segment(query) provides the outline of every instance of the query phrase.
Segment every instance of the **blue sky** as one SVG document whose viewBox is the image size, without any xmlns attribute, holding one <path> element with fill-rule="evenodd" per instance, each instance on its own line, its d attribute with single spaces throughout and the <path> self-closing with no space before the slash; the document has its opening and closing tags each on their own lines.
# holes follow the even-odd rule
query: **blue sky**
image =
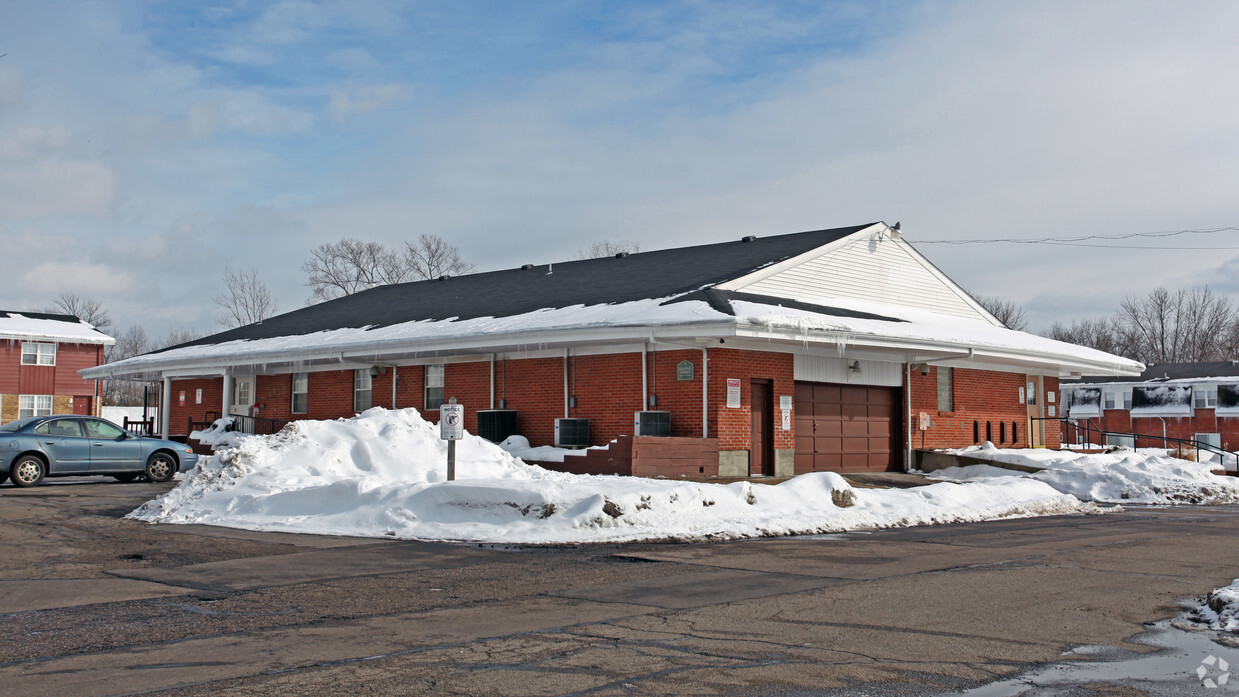
<svg viewBox="0 0 1239 697">
<path fill-rule="evenodd" d="M 140 322 L 155 336 L 177 326 L 209 331 L 224 268 L 259 269 L 286 311 L 309 297 L 300 267 L 315 245 L 349 236 L 395 245 L 425 232 L 448 238 L 481 270 L 561 260 L 595 239 L 633 239 L 649 249 L 884 220 L 902 222 L 908 241 L 1147 232 L 1239 225 L 1239 130 L 1232 125 L 1239 102 L 1239 7 L 1232 2 L 942 2 L 459 2 L 99 3 L 5 2 L 0 9 L 0 187 L 0 245 L 21 264 L 0 276 L 0 308 L 42 308 L 63 291 L 100 298 L 120 328 Z M 1055 320 L 1107 314 L 1125 294 L 1203 282 L 1233 294 L 1239 249 L 1145 250 L 1042 246 L 924 244 L 917 247 L 962 285 L 1023 304 L 1036 330 Z M 1239 247 L 1234 233 L 1219 233 L 1176 246 Z"/>
</svg>

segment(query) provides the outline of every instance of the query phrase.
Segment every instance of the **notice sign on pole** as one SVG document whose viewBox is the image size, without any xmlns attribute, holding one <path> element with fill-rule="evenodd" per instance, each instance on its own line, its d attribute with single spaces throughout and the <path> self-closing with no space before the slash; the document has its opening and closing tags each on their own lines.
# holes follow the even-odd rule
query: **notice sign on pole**
<svg viewBox="0 0 1239 697">
<path fill-rule="evenodd" d="M 463 438 L 464 432 L 463 424 L 464 416 L 464 406 L 460 404 L 443 404 L 440 408 L 440 436 L 442 440 L 459 440 Z"/>
<path fill-rule="evenodd" d="M 740 408 L 741 404 L 741 379 L 729 378 L 726 381 L 726 404 L 727 408 Z"/>
</svg>

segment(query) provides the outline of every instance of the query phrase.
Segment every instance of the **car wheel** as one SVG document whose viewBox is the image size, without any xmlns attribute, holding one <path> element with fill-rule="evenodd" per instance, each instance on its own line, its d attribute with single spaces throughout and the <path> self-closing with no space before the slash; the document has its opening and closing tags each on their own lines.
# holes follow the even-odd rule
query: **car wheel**
<svg viewBox="0 0 1239 697">
<path fill-rule="evenodd" d="M 127 483 L 132 482 L 138 478 L 139 473 L 134 472 L 132 473 L 127 473 L 115 474 L 111 476 L 118 481 L 123 483 Z"/>
<path fill-rule="evenodd" d="M 145 475 L 148 480 L 158 483 L 170 480 L 176 472 L 178 468 L 176 460 L 169 454 L 160 452 L 151 455 L 147 462 L 145 469 Z"/>
<path fill-rule="evenodd" d="M 28 455 L 20 458 L 12 464 L 10 479 L 16 487 L 32 487 L 40 484 L 46 474 L 46 465 L 40 458 L 32 455 Z"/>
</svg>

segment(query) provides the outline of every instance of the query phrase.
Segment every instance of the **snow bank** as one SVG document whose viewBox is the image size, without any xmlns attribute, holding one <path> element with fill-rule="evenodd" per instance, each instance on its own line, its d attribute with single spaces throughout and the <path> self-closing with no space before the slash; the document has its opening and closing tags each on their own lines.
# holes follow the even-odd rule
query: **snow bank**
<svg viewBox="0 0 1239 697">
<path fill-rule="evenodd" d="M 942 480 L 975 482 L 1009 478 L 1029 479 L 1045 483 L 1062 493 L 1092 502 L 1166 505 L 1187 504 L 1218 504 L 1239 502 L 1239 478 L 1211 475 L 1209 464 L 1196 463 L 1168 456 L 1164 450 L 1148 450 L 1136 451 L 1121 449 L 1106 453 L 1089 454 L 1041 449 L 999 449 L 987 443 L 949 452 L 992 461 L 1038 468 L 1039 472 L 1027 473 L 984 465 L 949 468 L 932 472 L 931 477 Z"/>
<path fill-rule="evenodd" d="M 211 446 L 213 450 L 236 446 L 241 438 L 247 434 L 229 430 L 235 421 L 232 417 L 223 417 L 215 421 L 211 426 L 204 430 L 192 430 L 189 436 L 192 439 L 198 440 L 201 444 Z"/>
<path fill-rule="evenodd" d="M 830 472 L 805 475 L 772 487 L 742 482 L 726 485 L 612 476 L 569 475 L 531 466 L 484 439 L 468 434 L 457 446 L 457 481 L 446 482 L 446 447 L 435 428 L 412 409 L 393 411 L 376 408 L 348 420 L 295 422 L 274 436 L 245 436 L 233 447 L 201 461 L 199 470 L 171 491 L 131 512 L 130 518 L 163 523 L 199 523 L 257 530 L 436 540 L 512 543 L 564 543 L 669 539 L 696 540 L 813 533 L 984 520 L 994 518 L 1088 512 L 1095 508 L 1038 481 L 1005 479 L 963 484 L 946 482 L 908 490 L 852 489 L 843 478 Z"/>
</svg>

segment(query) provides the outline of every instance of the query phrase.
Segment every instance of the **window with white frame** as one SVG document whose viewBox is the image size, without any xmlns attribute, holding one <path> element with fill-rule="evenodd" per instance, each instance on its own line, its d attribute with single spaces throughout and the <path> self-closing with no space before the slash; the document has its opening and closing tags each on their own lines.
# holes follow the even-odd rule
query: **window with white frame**
<svg viewBox="0 0 1239 697">
<path fill-rule="evenodd" d="M 425 410 L 432 410 L 439 409 L 444 402 L 444 365 L 427 365 L 425 368 Z"/>
<path fill-rule="evenodd" d="M 21 365 L 41 365 L 54 366 L 56 361 L 56 344 L 48 342 L 23 342 L 22 346 Z"/>
<path fill-rule="evenodd" d="M 1123 409 L 1127 410 L 1131 410 L 1132 406 L 1132 389 L 1122 391 Z"/>
<path fill-rule="evenodd" d="M 1221 447 L 1220 433 L 1197 433 L 1195 436 L 1195 440 L 1199 443 L 1201 443 L 1219 448 Z"/>
<path fill-rule="evenodd" d="M 1116 409 L 1115 393 L 1111 391 L 1105 391 L 1103 394 L 1103 401 L 1104 409 Z"/>
<path fill-rule="evenodd" d="M 297 414 L 303 414 L 307 412 L 308 408 L 308 373 L 303 372 L 301 373 L 296 373 L 292 375 L 292 399 L 291 412 Z"/>
<path fill-rule="evenodd" d="M 355 370 L 355 394 L 354 407 L 355 411 L 359 413 L 372 407 L 372 380 L 369 368 Z"/>
<path fill-rule="evenodd" d="M 1193 387 L 1193 402 L 1194 408 L 1201 409 L 1211 409 L 1216 407 L 1217 403 L 1217 385 L 1199 385 Z"/>
<path fill-rule="evenodd" d="M 52 395 L 19 395 L 19 411 L 18 418 L 24 418 L 38 416 L 47 416 L 52 414 Z"/>
</svg>

